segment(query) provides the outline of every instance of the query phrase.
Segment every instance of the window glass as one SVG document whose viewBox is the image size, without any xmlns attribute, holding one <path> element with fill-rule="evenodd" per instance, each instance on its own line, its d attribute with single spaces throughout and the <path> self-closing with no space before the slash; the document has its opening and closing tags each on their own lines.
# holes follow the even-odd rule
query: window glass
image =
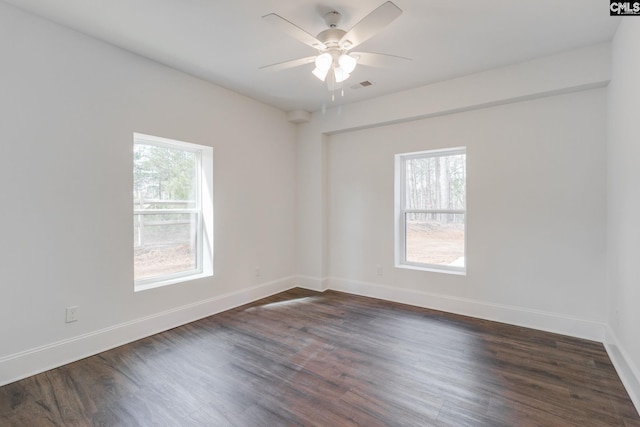
<svg viewBox="0 0 640 427">
<path fill-rule="evenodd" d="M 439 150 L 396 155 L 396 189 L 399 193 L 399 207 L 396 205 L 398 246 L 395 251 L 398 266 L 426 268 L 458 272 L 464 272 L 466 267 L 465 249 L 466 199 L 466 151 L 463 147 L 449 150 Z"/>
<path fill-rule="evenodd" d="M 134 222 L 134 278 L 136 285 L 148 285 L 157 282 L 203 273 L 203 240 L 205 240 L 203 214 L 203 199 L 207 200 L 211 203 L 212 195 L 203 198 L 203 191 L 202 178 L 204 174 L 202 152 L 211 148 L 146 135 L 134 134 L 133 192 Z"/>
</svg>

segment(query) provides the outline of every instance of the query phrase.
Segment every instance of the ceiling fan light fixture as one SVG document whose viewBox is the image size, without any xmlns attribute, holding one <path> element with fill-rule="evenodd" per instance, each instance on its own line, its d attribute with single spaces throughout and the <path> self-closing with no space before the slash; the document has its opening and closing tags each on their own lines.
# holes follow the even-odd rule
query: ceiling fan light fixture
<svg viewBox="0 0 640 427">
<path fill-rule="evenodd" d="M 341 54 L 338 60 L 340 67 L 345 73 L 349 74 L 355 70 L 357 63 L 357 58 L 354 57 L 348 54 Z"/>
<path fill-rule="evenodd" d="M 333 58 L 331 54 L 327 52 L 326 52 L 317 56 L 315 60 L 316 69 L 323 70 L 321 71 L 326 71 L 325 75 L 331 67 L 333 62 Z"/>
<path fill-rule="evenodd" d="M 316 67 L 312 72 L 316 77 L 322 81 L 326 81 L 325 80 L 329 71 L 329 69 L 322 69 L 318 67 Z"/>
</svg>

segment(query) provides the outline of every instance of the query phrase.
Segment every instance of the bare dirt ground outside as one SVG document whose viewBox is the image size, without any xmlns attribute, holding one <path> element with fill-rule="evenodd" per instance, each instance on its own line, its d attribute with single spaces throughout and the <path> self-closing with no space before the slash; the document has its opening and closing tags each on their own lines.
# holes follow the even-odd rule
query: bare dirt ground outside
<svg viewBox="0 0 640 427">
<path fill-rule="evenodd" d="M 134 277 L 137 280 L 166 275 L 183 271 L 190 270 L 195 268 L 195 254 L 189 244 L 181 244 L 181 245 L 162 247 L 138 247 L 134 249 Z"/>
<path fill-rule="evenodd" d="M 464 256 L 464 230 L 460 224 L 443 224 L 439 222 L 425 222 L 409 221 L 407 225 L 406 248 L 406 261 L 411 262 L 441 265 L 450 265 Z"/>
</svg>

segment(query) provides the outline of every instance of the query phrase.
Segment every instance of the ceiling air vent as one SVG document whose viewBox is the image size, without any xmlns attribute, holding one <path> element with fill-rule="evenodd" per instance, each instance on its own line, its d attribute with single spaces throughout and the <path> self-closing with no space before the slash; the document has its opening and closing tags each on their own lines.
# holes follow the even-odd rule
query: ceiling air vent
<svg viewBox="0 0 640 427">
<path fill-rule="evenodd" d="M 361 82 L 351 86 L 350 88 L 353 89 L 358 89 L 374 85 L 369 81 L 363 81 Z"/>
</svg>

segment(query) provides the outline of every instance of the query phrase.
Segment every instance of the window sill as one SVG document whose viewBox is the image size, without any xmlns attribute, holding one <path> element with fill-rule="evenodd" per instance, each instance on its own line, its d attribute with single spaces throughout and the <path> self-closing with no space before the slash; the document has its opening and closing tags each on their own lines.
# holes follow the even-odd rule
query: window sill
<svg viewBox="0 0 640 427">
<path fill-rule="evenodd" d="M 169 279 L 150 282 L 142 284 L 136 284 L 134 287 L 134 292 L 136 292 L 148 290 L 180 283 L 213 276 L 213 273 L 209 272 L 204 272 L 191 275 L 177 277 Z"/>
<path fill-rule="evenodd" d="M 405 269 L 422 271 L 429 272 L 449 274 L 455 275 L 466 276 L 466 269 L 454 268 L 449 268 L 445 266 L 428 266 L 424 265 L 404 264 L 396 264 L 395 267 Z"/>
</svg>

